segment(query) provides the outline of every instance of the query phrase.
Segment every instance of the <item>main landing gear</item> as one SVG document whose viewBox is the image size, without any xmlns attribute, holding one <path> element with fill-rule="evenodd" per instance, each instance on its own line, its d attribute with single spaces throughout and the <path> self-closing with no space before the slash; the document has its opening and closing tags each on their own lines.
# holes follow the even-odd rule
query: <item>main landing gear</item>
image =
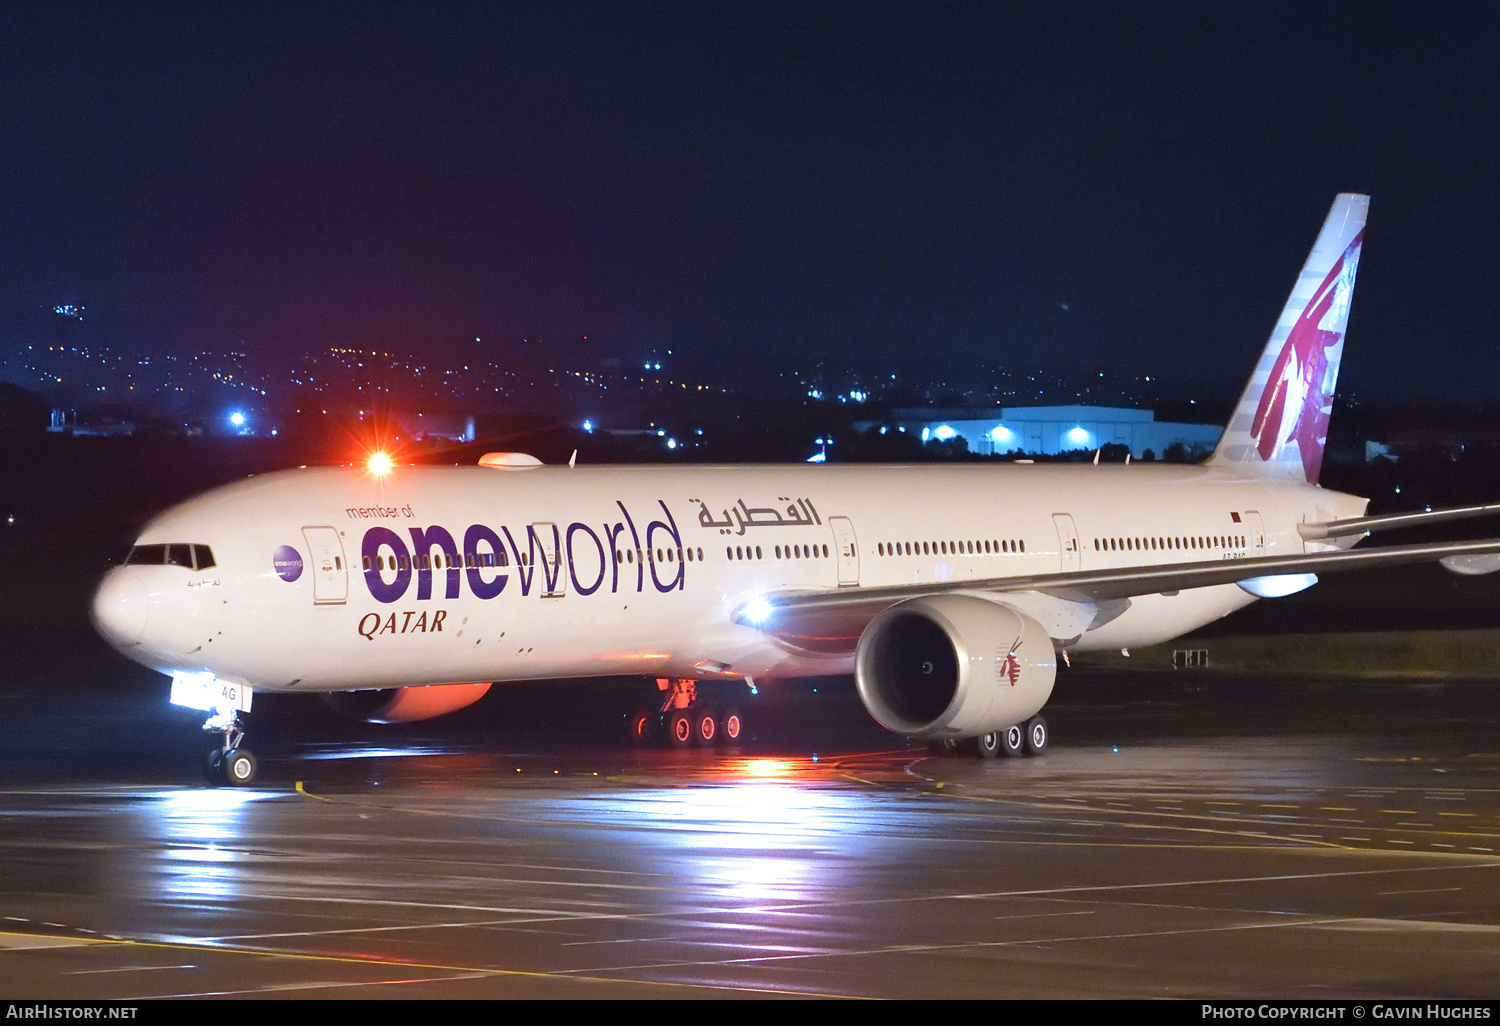
<svg viewBox="0 0 1500 1026">
<path fill-rule="evenodd" d="M 222 743 L 205 751 L 202 758 L 202 767 L 206 780 L 213 785 L 248 786 L 255 780 L 258 767 L 254 755 L 242 745 L 245 734 L 244 727 L 237 714 L 232 711 L 219 711 L 202 726 L 205 731 L 217 731 L 222 733 Z"/>
<path fill-rule="evenodd" d="M 699 697 L 697 690 L 698 681 L 690 678 L 677 679 L 659 678 L 656 686 L 665 693 L 661 708 L 655 711 L 644 707 L 633 710 L 627 721 L 627 736 L 631 744 L 642 747 L 662 743 L 671 748 L 678 749 L 694 746 L 736 745 L 744 734 L 744 718 L 738 707 L 732 703 L 713 703 Z"/>
<path fill-rule="evenodd" d="M 929 742 L 929 751 L 936 756 L 950 756 L 962 754 L 976 754 L 983 759 L 992 759 L 998 756 L 1017 757 L 1024 755 L 1040 756 L 1046 752 L 1050 736 L 1048 726 L 1044 718 L 1038 715 L 1024 724 L 1014 724 L 1003 730 L 988 733 L 975 738 L 959 740 L 946 739 Z"/>
</svg>

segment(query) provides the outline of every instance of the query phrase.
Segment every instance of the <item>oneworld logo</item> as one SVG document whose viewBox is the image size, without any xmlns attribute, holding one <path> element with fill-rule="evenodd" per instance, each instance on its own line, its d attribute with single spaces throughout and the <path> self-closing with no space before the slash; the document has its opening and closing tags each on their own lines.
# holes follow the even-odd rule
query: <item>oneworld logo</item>
<svg viewBox="0 0 1500 1026">
<path fill-rule="evenodd" d="M 686 554 L 676 523 L 665 503 L 658 500 L 662 518 L 638 522 L 620 501 L 615 503 L 622 518 L 612 523 L 538 523 L 516 528 L 473 524 L 457 534 L 440 525 L 407 528 L 403 533 L 389 527 L 371 527 L 364 533 L 360 549 L 364 580 L 371 597 L 384 604 L 402 600 L 414 586 L 416 600 L 457 599 L 464 584 L 477 599 L 494 599 L 514 577 L 523 597 L 534 590 L 543 596 L 644 590 L 648 583 L 661 593 L 684 587 Z"/>
<path fill-rule="evenodd" d="M 292 583 L 299 579 L 303 570 L 303 562 L 297 550 L 289 545 L 282 545 L 276 549 L 273 555 L 273 567 L 278 576 L 287 583 Z"/>
</svg>

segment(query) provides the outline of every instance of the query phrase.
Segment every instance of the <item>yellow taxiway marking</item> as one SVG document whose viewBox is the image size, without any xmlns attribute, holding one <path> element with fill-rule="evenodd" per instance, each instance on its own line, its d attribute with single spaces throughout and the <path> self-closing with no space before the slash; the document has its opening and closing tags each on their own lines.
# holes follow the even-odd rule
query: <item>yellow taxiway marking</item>
<svg viewBox="0 0 1500 1026">
<path fill-rule="evenodd" d="M 80 946 L 107 942 L 102 939 L 67 937 L 39 934 L 30 934 L 7 932 L 0 932 L 0 949 L 9 950 L 32 950 Z"/>
</svg>

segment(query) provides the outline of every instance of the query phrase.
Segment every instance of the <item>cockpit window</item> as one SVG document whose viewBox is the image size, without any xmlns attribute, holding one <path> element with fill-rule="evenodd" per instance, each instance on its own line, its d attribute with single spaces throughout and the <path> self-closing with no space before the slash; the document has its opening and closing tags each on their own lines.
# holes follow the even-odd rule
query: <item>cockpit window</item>
<svg viewBox="0 0 1500 1026">
<path fill-rule="evenodd" d="M 138 545 L 132 548 L 125 561 L 126 565 L 169 565 L 201 570 L 216 566 L 211 549 L 203 544 L 170 544 Z"/>
<path fill-rule="evenodd" d="M 166 555 L 167 545 L 138 545 L 132 548 L 126 560 L 126 565 L 160 565 L 166 562 Z"/>
</svg>

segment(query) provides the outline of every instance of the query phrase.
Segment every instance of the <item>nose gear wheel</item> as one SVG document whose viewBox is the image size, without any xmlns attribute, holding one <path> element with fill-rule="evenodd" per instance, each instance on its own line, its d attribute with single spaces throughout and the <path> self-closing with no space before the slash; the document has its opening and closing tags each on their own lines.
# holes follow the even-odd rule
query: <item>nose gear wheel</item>
<svg viewBox="0 0 1500 1026">
<path fill-rule="evenodd" d="M 246 730 L 236 714 L 219 712 L 203 725 L 204 731 L 221 731 L 223 739 L 221 745 L 206 750 L 202 756 L 201 767 L 207 781 L 212 785 L 250 786 L 258 775 L 258 764 L 253 754 L 242 746 Z"/>
</svg>

